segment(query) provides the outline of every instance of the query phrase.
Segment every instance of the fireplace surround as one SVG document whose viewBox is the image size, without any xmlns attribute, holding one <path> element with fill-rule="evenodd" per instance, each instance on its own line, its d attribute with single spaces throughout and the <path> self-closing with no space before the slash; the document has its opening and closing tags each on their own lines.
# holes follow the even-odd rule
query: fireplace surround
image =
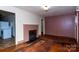
<svg viewBox="0 0 79 59">
<path fill-rule="evenodd" d="M 34 41 L 36 38 L 38 34 L 38 25 L 33 25 L 25 24 L 23 25 L 24 33 L 24 42 Z"/>
</svg>

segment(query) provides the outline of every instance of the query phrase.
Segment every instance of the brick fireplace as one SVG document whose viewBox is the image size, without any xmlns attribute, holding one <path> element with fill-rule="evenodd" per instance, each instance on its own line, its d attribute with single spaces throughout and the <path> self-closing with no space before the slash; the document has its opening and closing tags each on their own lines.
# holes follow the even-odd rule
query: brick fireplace
<svg viewBox="0 0 79 59">
<path fill-rule="evenodd" d="M 24 35 L 24 40 L 25 42 L 30 41 L 34 41 L 36 39 L 38 31 L 38 25 L 31 25 L 25 24 L 23 25 Z"/>
</svg>

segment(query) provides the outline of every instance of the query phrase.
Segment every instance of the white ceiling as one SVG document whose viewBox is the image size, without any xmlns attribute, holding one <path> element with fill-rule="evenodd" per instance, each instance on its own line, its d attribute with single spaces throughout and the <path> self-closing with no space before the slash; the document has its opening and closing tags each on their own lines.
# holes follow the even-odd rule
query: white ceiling
<svg viewBox="0 0 79 59">
<path fill-rule="evenodd" d="M 47 12 L 44 11 L 41 7 L 42 6 L 18 6 L 16 7 L 21 8 L 28 11 L 35 13 L 39 15 L 46 16 L 53 16 L 66 14 L 74 13 L 76 11 L 76 7 L 74 6 L 51 6 Z"/>
</svg>

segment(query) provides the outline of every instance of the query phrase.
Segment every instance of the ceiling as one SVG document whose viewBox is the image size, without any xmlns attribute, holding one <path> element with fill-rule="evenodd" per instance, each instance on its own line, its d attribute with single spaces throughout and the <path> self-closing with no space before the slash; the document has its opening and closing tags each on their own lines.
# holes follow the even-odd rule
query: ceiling
<svg viewBox="0 0 79 59">
<path fill-rule="evenodd" d="M 42 6 L 18 6 L 16 7 L 21 8 L 25 10 L 29 11 L 33 13 L 35 13 L 39 15 L 46 16 L 51 16 L 62 15 L 66 14 L 75 13 L 76 9 L 76 7 L 74 6 L 52 6 L 47 10 L 49 11 L 45 11 L 40 7 Z"/>
</svg>

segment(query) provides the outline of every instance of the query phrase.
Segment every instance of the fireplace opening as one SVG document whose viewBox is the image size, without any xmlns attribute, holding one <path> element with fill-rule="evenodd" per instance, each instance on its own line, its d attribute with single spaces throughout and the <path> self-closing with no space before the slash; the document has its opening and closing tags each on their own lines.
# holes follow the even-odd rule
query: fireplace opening
<svg viewBox="0 0 79 59">
<path fill-rule="evenodd" d="M 36 35 L 37 37 L 37 30 L 29 30 L 29 42 L 32 42 L 36 40 L 37 39 Z"/>
</svg>

